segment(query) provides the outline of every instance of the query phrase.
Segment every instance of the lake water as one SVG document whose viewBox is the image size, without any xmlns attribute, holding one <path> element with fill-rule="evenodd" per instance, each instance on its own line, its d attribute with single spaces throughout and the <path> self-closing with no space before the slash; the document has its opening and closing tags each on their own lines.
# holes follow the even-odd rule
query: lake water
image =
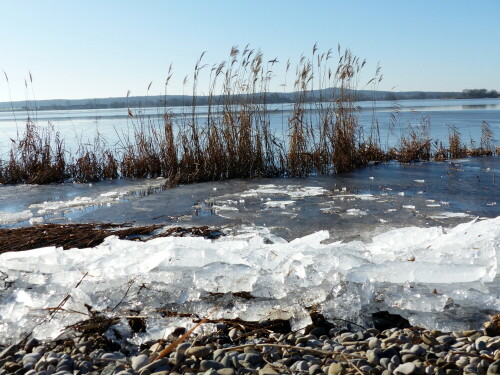
<svg viewBox="0 0 500 375">
<path fill-rule="evenodd" d="M 431 126 L 430 135 L 432 140 L 442 141 L 445 146 L 448 142 L 449 126 L 455 126 L 461 134 L 463 142 L 469 143 L 472 138 L 476 143 L 480 141 L 482 121 L 486 121 L 490 125 L 495 138 L 500 138 L 500 99 L 455 99 L 451 100 L 409 100 L 397 102 L 398 112 L 394 112 L 395 103 L 390 101 L 370 102 L 359 102 L 359 122 L 363 127 L 364 131 L 368 132 L 374 119 L 378 121 L 380 129 L 382 147 L 397 145 L 399 137 L 407 130 L 407 124 L 415 126 L 420 123 L 421 118 L 429 116 Z M 69 151 L 75 151 L 77 147 L 77 139 L 91 143 L 98 132 L 111 146 L 115 145 L 124 134 L 132 134 L 134 126 L 139 122 L 129 117 L 127 109 L 119 109 L 61 110 L 30 112 L 0 112 L 0 157 L 4 158 L 10 147 L 11 139 L 16 139 L 24 130 L 24 125 L 28 116 L 35 120 L 36 124 L 43 127 L 52 124 L 61 134 Z M 288 120 L 291 116 L 292 104 L 274 104 L 268 106 L 270 127 L 280 139 L 287 132 Z M 138 110 L 133 108 L 136 118 L 146 122 L 161 124 L 161 119 L 164 112 L 164 108 L 146 108 Z M 181 121 L 183 116 L 191 116 L 191 107 L 172 107 L 171 112 Z M 197 115 L 202 123 L 208 108 L 200 105 L 197 109 Z M 392 114 L 398 119 L 398 125 L 390 131 Z M 306 104 L 306 108 L 312 108 L 314 113 L 315 104 Z M 499 145 L 498 141 L 494 140 L 494 144 Z"/>
</svg>

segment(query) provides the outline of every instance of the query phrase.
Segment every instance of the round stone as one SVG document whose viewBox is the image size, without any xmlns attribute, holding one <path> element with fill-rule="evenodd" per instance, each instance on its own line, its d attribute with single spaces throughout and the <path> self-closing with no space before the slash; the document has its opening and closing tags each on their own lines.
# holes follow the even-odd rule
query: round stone
<svg viewBox="0 0 500 375">
<path fill-rule="evenodd" d="M 193 356 L 197 358 L 204 358 L 208 356 L 211 352 L 211 350 L 209 347 L 201 346 L 195 346 L 187 349 L 185 352 L 186 357 L 190 357 Z"/>
<path fill-rule="evenodd" d="M 131 363 L 132 368 L 137 371 L 141 369 L 143 367 L 147 365 L 149 361 L 149 357 L 148 356 L 144 354 L 140 354 L 140 355 L 133 357 Z"/>
<path fill-rule="evenodd" d="M 410 362 L 399 365 L 395 370 L 395 374 L 399 374 L 408 375 L 415 373 L 416 369 L 416 367 L 414 363 Z"/>
<path fill-rule="evenodd" d="M 379 348 L 381 344 L 380 340 L 376 337 L 370 337 L 372 338 L 368 339 L 368 346 L 370 349 Z"/>
<path fill-rule="evenodd" d="M 220 363 L 216 361 L 212 360 L 202 360 L 200 364 L 200 368 L 205 371 L 209 370 L 210 369 L 218 370 L 223 368 L 223 365 Z"/>
<path fill-rule="evenodd" d="M 500 360 L 497 360 L 489 365 L 487 372 L 487 375 L 500 375 Z"/>
</svg>

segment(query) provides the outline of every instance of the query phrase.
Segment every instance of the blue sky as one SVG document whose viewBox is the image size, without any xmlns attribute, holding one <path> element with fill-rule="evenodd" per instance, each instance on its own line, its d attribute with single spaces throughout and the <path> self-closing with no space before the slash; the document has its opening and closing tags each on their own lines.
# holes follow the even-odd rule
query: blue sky
<svg viewBox="0 0 500 375">
<path fill-rule="evenodd" d="M 498 18 L 500 14 L 500 0 L 466 1 L 455 0 L 385 1 L 256 0 L 248 1 L 197 1 L 119 0 L 54 1 L 0 0 L 0 68 L 8 74 L 9 87 L 4 77 L 0 77 L 0 101 L 9 101 L 9 88 L 12 100 L 23 100 L 32 95 L 31 87 L 26 93 L 24 81 L 32 73 L 36 99 L 124 96 L 130 89 L 133 95 L 145 95 L 148 84 L 153 81 L 150 94 L 163 93 L 163 85 L 170 62 L 174 73 L 168 93 L 182 93 L 182 81 L 186 75 L 192 76 L 194 64 L 201 53 L 207 51 L 204 61 L 211 65 L 226 59 L 232 45 L 260 48 L 268 60 L 278 57 L 280 63 L 275 68 L 274 86 L 281 84 L 286 60 L 297 61 L 302 53 L 309 55 L 316 41 L 321 50 L 341 46 L 350 48 L 357 56 L 367 60 L 360 86 L 372 76 L 379 62 L 384 76 L 379 89 L 441 91 L 460 91 L 466 88 L 483 88 L 500 90 L 500 48 Z M 200 92 L 206 92 L 205 77 L 200 84 Z"/>
</svg>

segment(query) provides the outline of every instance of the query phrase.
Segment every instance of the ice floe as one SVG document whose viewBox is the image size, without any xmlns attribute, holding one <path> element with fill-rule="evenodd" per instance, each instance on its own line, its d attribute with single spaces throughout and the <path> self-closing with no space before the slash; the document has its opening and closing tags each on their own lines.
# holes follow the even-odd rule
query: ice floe
<svg viewBox="0 0 500 375">
<path fill-rule="evenodd" d="M 311 306 L 321 309 L 327 318 L 347 319 L 364 324 L 371 311 L 385 309 L 406 316 L 412 324 L 424 324 L 430 328 L 448 329 L 465 328 L 478 323 L 477 319 L 461 320 L 459 310 L 452 311 L 452 316 L 439 321 L 439 316 L 462 306 L 499 311 L 500 305 L 494 280 L 498 280 L 498 262 L 500 239 L 500 217 L 492 219 L 464 223 L 447 230 L 440 227 L 422 228 L 413 227 L 396 229 L 374 236 L 370 242 L 329 242 L 329 232 L 321 231 L 288 242 L 274 235 L 266 228 L 242 227 L 217 240 L 198 238 L 159 238 L 146 242 L 127 241 L 111 236 L 96 248 L 64 250 L 50 247 L 20 252 L 9 252 L 0 254 L 0 340 L 2 344 L 15 342 L 31 331 L 36 338 L 55 338 L 67 326 L 85 318 L 88 313 L 87 305 L 105 314 L 123 316 L 131 309 L 149 317 L 147 330 L 134 338 L 135 342 L 161 337 L 162 330 L 158 327 L 167 325 L 157 310 L 167 309 L 204 315 L 217 303 L 222 304 L 213 317 L 239 318 L 250 320 L 281 318 L 290 319 L 295 330 L 310 322 L 306 309 Z M 57 306 L 69 295 L 62 309 L 47 320 L 49 309 Z M 246 292 L 256 298 L 247 300 L 233 295 L 240 292 Z"/>
<path fill-rule="evenodd" d="M 261 195 L 287 195 L 291 198 L 295 199 L 307 197 L 312 196 L 318 196 L 326 194 L 329 191 L 321 187 L 308 186 L 292 185 L 283 185 L 268 184 L 264 185 L 260 185 L 256 188 L 247 190 L 241 193 L 241 197 L 247 197 Z"/>
<path fill-rule="evenodd" d="M 45 221 L 43 216 L 52 215 L 64 214 L 72 211 L 79 210 L 94 206 L 108 206 L 119 203 L 125 199 L 132 199 L 150 190 L 159 189 L 165 185 L 166 181 L 164 178 L 145 180 L 141 183 L 127 186 L 100 193 L 92 193 L 90 190 L 88 195 L 82 196 L 78 196 L 62 200 L 50 200 L 28 204 L 26 210 L 15 212 L 4 212 L 0 211 L 0 225 L 5 224 L 14 224 L 28 221 L 33 225 L 40 224 Z"/>
<path fill-rule="evenodd" d="M 0 224 L 10 224 L 28 220 L 34 216 L 30 210 L 23 210 L 25 211 L 17 212 L 1 212 L 0 210 Z"/>
<path fill-rule="evenodd" d="M 431 215 L 430 218 L 433 219 L 439 219 L 458 218 L 467 218 L 472 216 L 468 214 L 460 212 L 443 212 L 436 215 Z"/>
</svg>

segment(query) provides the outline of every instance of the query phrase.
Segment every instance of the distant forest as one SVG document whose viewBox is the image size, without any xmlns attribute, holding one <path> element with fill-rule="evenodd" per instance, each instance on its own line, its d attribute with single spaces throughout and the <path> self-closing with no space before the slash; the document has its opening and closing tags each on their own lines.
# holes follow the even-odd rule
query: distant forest
<svg viewBox="0 0 500 375">
<path fill-rule="evenodd" d="M 186 95 L 160 95 L 158 96 L 143 96 L 85 99 L 66 100 L 62 99 L 31 101 L 4 102 L 0 103 L 0 111 L 9 111 L 13 109 L 17 111 L 30 110 L 61 110 L 84 109 L 129 108 L 162 107 L 191 106 L 194 97 Z M 467 89 L 460 92 L 429 92 L 417 91 L 401 92 L 361 90 L 356 92 L 357 100 L 361 101 L 388 100 L 392 101 L 418 99 L 462 99 L 485 98 L 500 98 L 500 93 L 495 90 L 479 89 Z M 303 93 L 295 92 L 287 93 L 269 92 L 241 95 L 234 95 L 234 100 L 238 103 L 266 103 L 270 104 L 281 103 L 293 103 Z M 310 102 L 326 100 L 335 96 L 337 88 L 309 91 L 305 100 Z M 196 105 L 209 105 L 209 96 L 195 96 Z M 224 103 L 222 96 L 214 96 L 212 104 Z"/>
</svg>

